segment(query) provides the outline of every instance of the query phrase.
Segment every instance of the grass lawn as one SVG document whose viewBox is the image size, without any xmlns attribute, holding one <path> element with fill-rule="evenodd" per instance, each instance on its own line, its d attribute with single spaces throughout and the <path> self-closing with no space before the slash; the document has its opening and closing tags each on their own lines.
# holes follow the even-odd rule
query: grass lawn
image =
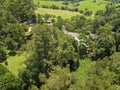
<svg viewBox="0 0 120 90">
<path fill-rule="evenodd" d="M 74 12 L 61 10 L 56 10 L 43 8 L 38 8 L 36 11 L 36 13 L 43 14 L 41 15 L 48 14 L 58 16 L 60 16 L 64 18 L 64 19 L 68 18 L 72 18 L 71 17 L 76 15 L 80 15 L 80 13 L 78 12 Z"/>
<path fill-rule="evenodd" d="M 83 87 L 87 81 L 89 77 L 88 78 L 88 73 L 92 71 L 90 70 L 93 70 L 95 64 L 96 63 L 88 59 L 85 59 L 80 61 L 80 65 L 77 71 L 78 75 L 78 85 L 80 83 Z"/>
<path fill-rule="evenodd" d="M 81 4 L 77 7 L 79 10 L 83 10 L 83 12 L 86 8 L 90 10 L 94 13 L 98 10 L 103 10 L 107 4 L 109 2 L 107 2 L 103 0 L 96 0 L 96 2 L 93 2 L 93 0 L 85 0 L 78 3 Z M 66 6 L 62 4 L 63 1 L 44 1 L 38 0 L 34 0 L 35 4 L 38 4 L 38 1 L 40 6 L 45 5 L 49 7 L 52 5 L 56 5 L 60 8 L 62 6 Z M 74 5 L 74 4 L 69 3 L 67 6 L 69 8 L 75 8 Z"/>
<path fill-rule="evenodd" d="M 107 4 L 108 2 L 101 0 L 96 0 L 96 2 L 93 2 L 93 0 L 86 0 L 79 2 L 80 5 L 76 8 L 79 8 L 79 10 L 83 10 L 84 12 L 85 9 L 89 9 L 90 10 L 94 13 L 96 12 L 98 10 L 103 10 Z M 79 15 L 83 15 L 78 12 L 76 12 L 61 10 L 56 10 L 44 8 L 38 8 L 36 11 L 36 13 L 39 13 L 43 15 L 45 14 L 49 14 L 57 16 L 60 16 L 65 19 L 67 18 L 71 18 L 72 16 Z M 52 5 L 57 5 L 58 7 L 65 6 L 61 3 L 64 1 L 48 1 L 34 0 L 35 3 L 38 4 L 38 1 L 40 6 L 45 5 L 49 7 Z M 74 8 L 74 4 L 69 3 L 70 4 L 66 6 L 69 8 Z M 91 15 L 93 16 L 85 16 L 88 18 L 92 18 L 92 20 L 94 16 L 93 15 L 95 14 Z"/>
<path fill-rule="evenodd" d="M 8 62 L 8 66 L 5 66 L 4 61 L 2 64 L 10 70 L 8 71 L 10 71 L 17 76 L 19 71 L 19 69 L 21 69 L 25 67 L 26 66 L 22 63 L 25 61 L 26 57 L 26 53 L 24 53 L 20 55 L 16 54 L 15 56 L 9 56 L 7 60 Z"/>
<path fill-rule="evenodd" d="M 103 10 L 105 7 L 107 3 L 108 2 L 106 2 L 102 0 L 96 0 L 96 2 L 93 2 L 93 0 L 86 0 L 79 3 L 81 4 L 77 7 L 81 10 L 85 10 L 85 8 L 89 9 L 90 10 L 94 13 L 98 10 Z"/>
</svg>

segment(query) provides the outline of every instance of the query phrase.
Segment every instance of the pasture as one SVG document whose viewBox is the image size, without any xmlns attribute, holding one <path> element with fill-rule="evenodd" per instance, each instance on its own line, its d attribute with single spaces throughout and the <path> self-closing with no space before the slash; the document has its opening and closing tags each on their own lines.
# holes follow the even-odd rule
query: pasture
<svg viewBox="0 0 120 90">
<path fill-rule="evenodd" d="M 79 3 L 81 4 L 77 7 L 81 10 L 83 10 L 88 9 L 92 11 L 94 13 L 98 10 L 103 10 L 108 2 L 106 2 L 102 0 L 96 0 L 96 2 L 93 2 L 93 0 L 86 0 Z"/>
<path fill-rule="evenodd" d="M 78 12 L 74 12 L 62 10 L 56 10 L 43 8 L 39 8 L 36 10 L 36 14 L 37 13 L 42 15 L 47 14 L 58 16 L 60 16 L 65 19 L 67 18 L 71 18 L 71 17 L 76 15 L 80 15 L 80 13 Z"/>
<path fill-rule="evenodd" d="M 68 5 L 64 5 L 63 2 L 64 1 L 44 1 L 38 0 L 34 0 L 34 3 L 37 4 L 39 3 L 39 6 L 42 7 L 44 5 L 48 7 L 53 6 L 51 5 L 55 5 L 59 7 L 60 8 L 63 6 L 65 6 L 71 9 L 76 8 L 80 9 L 78 10 L 83 10 L 84 12 L 85 9 L 89 9 L 90 10 L 94 13 L 98 10 L 103 10 L 108 3 L 109 2 L 107 2 L 103 0 L 96 0 L 96 2 L 93 2 L 93 0 L 84 0 L 80 2 L 76 2 L 80 5 L 79 6 L 75 6 L 76 3 L 74 3 L 74 4 L 69 2 L 69 4 Z"/>
</svg>

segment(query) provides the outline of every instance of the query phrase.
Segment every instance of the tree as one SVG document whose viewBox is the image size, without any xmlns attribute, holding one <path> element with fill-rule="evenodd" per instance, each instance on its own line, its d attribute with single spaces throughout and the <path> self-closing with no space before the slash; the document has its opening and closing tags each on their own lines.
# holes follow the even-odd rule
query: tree
<svg viewBox="0 0 120 90">
<path fill-rule="evenodd" d="M 115 53 L 109 58 L 110 62 L 110 68 L 111 72 L 114 72 L 115 74 L 115 76 L 113 80 L 113 84 L 119 85 L 120 83 L 120 65 L 119 67 L 120 62 L 119 57 L 120 57 L 120 53 L 118 52 L 119 53 Z M 119 86 L 119 88 L 120 88 L 120 87 Z"/>
<path fill-rule="evenodd" d="M 41 15 L 39 14 L 37 14 L 37 23 L 39 24 L 43 24 L 43 20 Z"/>
<path fill-rule="evenodd" d="M 96 2 L 96 0 L 93 0 L 93 2 Z"/>
<path fill-rule="evenodd" d="M 87 19 L 83 16 L 75 15 L 77 16 L 73 16 L 71 19 L 72 24 L 71 22 L 72 26 L 74 26 L 75 31 L 76 29 L 79 30 L 84 26 L 86 20 Z"/>
<path fill-rule="evenodd" d="M 0 62 L 1 62 L 7 59 L 7 54 L 4 48 L 0 46 Z"/>
<path fill-rule="evenodd" d="M 96 33 L 96 29 L 98 29 L 100 25 L 99 19 L 97 18 L 96 18 L 92 21 L 93 33 Z"/>
<path fill-rule="evenodd" d="M 84 15 L 88 16 L 92 15 L 92 11 L 88 10 L 90 9 L 85 9 Z"/>
<path fill-rule="evenodd" d="M 113 53 L 112 49 L 114 45 L 114 38 L 110 36 L 106 35 L 108 36 L 104 35 L 100 35 L 100 36 L 97 41 L 97 46 L 98 50 L 102 50 L 102 52 L 98 53 L 97 57 L 98 56 L 99 57 L 99 54 L 102 54 L 102 57 L 99 58 L 102 58 L 105 56 L 109 56 Z M 104 38 L 105 37 L 107 38 Z M 104 52 L 104 53 L 103 54 L 103 52 Z"/>
<path fill-rule="evenodd" d="M 42 85 L 43 83 L 42 81 L 38 79 L 39 73 L 41 73 L 45 74 L 46 77 L 49 77 L 49 75 L 53 67 L 58 65 L 58 66 L 62 67 L 66 67 L 69 63 L 70 67 L 71 72 L 76 70 L 78 66 L 78 62 L 77 55 L 75 51 L 75 49 L 72 44 L 72 43 L 68 41 L 67 37 L 61 32 L 54 27 L 52 25 L 51 27 L 46 25 L 40 26 L 42 25 L 39 25 L 34 28 L 35 33 L 34 36 L 34 41 L 35 45 L 32 50 L 32 54 L 27 60 L 25 64 L 26 64 L 26 68 L 23 72 L 21 76 L 22 79 L 23 77 L 24 82 L 28 85 L 27 87 L 31 86 L 33 84 L 37 86 L 38 87 Z M 25 76 L 28 79 L 24 79 Z M 29 75 L 26 74 L 30 73 L 29 74 Z"/>
<path fill-rule="evenodd" d="M 99 10 L 94 14 L 96 15 L 100 15 L 101 16 L 105 15 L 104 10 Z"/>
<path fill-rule="evenodd" d="M 3 66 L 0 64 L 0 89 L 3 90 L 24 90 L 23 86 L 24 86 L 21 80 L 16 77 Z"/>
<path fill-rule="evenodd" d="M 116 10 L 114 5 L 107 5 L 105 8 L 105 14 L 110 16 L 110 15 L 114 14 Z"/>
<path fill-rule="evenodd" d="M 26 26 L 25 26 L 21 24 L 22 25 L 16 24 L 7 24 L 7 25 L 3 27 L 0 31 L 0 33 L 1 41 L 5 43 L 6 47 L 10 50 L 14 50 L 20 48 L 20 47 L 24 42 L 25 44 L 26 39 L 25 36 Z"/>
<path fill-rule="evenodd" d="M 79 52 L 79 57 L 82 58 L 83 58 L 87 57 L 87 53 L 89 52 L 87 52 L 89 40 L 85 34 L 80 34 L 79 37 L 79 41 L 80 39 L 78 46 L 79 44 L 78 48 L 79 46 L 79 51 L 78 54 Z"/>
<path fill-rule="evenodd" d="M 33 84 L 29 90 L 40 90 L 34 85 Z"/>
<path fill-rule="evenodd" d="M 15 50 L 16 46 L 17 48 L 17 43 L 12 39 L 9 37 L 8 36 L 5 40 L 6 46 L 7 44 L 7 49 L 10 50 Z"/>
<path fill-rule="evenodd" d="M 59 15 L 57 18 L 57 21 L 55 25 L 56 26 L 61 30 L 63 24 L 63 20 Z"/>
<path fill-rule="evenodd" d="M 102 26 L 98 28 L 96 34 L 97 32 L 97 37 L 95 41 L 96 42 L 92 42 L 94 43 L 93 50 L 92 51 L 94 52 L 92 52 L 94 60 L 97 60 L 99 58 L 104 58 L 105 56 L 109 56 L 114 53 L 116 49 L 115 44 L 115 40 L 112 34 L 110 29 L 108 29 L 110 28 L 106 26 Z"/>
<path fill-rule="evenodd" d="M 119 37 L 120 39 L 120 33 L 117 31 L 114 36 L 115 37 L 115 41 L 116 49 L 117 52 L 120 51 L 120 42 Z"/>
<path fill-rule="evenodd" d="M 6 17 L 9 16 L 7 17 L 12 16 L 20 22 L 24 22 L 29 20 L 33 20 L 34 18 L 31 17 L 34 15 L 34 5 L 33 0 L 21 0 L 23 1 L 17 0 L 11 0 L 13 1 L 9 0 L 8 1 L 4 0 L 5 1 L 2 0 L 0 3 L 1 9 L 4 10 L 5 13 L 4 14 Z"/>
<path fill-rule="evenodd" d="M 94 72 L 90 73 L 89 74 L 89 79 L 87 84 L 86 85 L 87 89 L 94 90 L 102 90 L 106 89 L 111 90 L 114 88 L 115 90 L 115 88 L 119 90 L 120 86 L 119 88 L 119 78 L 118 78 L 115 77 L 118 76 L 119 77 L 119 73 L 117 71 L 117 75 L 116 73 L 115 74 L 116 68 L 119 69 L 119 67 L 118 63 L 119 65 L 119 61 L 118 58 L 120 57 L 116 56 L 120 54 L 118 53 L 113 54 L 112 56 L 103 58 L 104 59 L 99 59 L 97 62 L 96 60 L 96 64 L 94 68 L 95 69 Z M 115 81 L 113 80 L 118 81 L 118 83 L 113 82 Z M 115 67 L 113 70 L 113 67 L 116 66 L 117 66 L 118 64 L 118 66 L 118 67 Z"/>
<path fill-rule="evenodd" d="M 68 67 L 64 68 L 62 68 L 58 66 L 54 67 L 50 74 L 50 77 L 46 80 L 44 85 L 41 86 L 41 90 L 68 90 L 70 87 L 71 86 L 75 84 L 76 80 L 76 74 L 73 72 L 71 73 Z"/>
<path fill-rule="evenodd" d="M 17 10 L 12 12 L 12 13 L 15 17 L 21 21 L 27 21 L 32 19 L 32 15 L 34 15 L 34 5 L 33 0 L 28 0 L 30 1 L 26 0 L 28 1 L 24 0 L 20 1 L 17 0 L 17 2 L 9 2 L 14 4 L 9 4 L 11 5 L 7 8 L 11 10 L 10 11 L 14 10 L 15 7 L 12 5 L 18 6 L 16 8 Z M 26 11 L 26 9 L 27 9 L 27 10 Z M 19 12 L 20 11 L 22 12 Z"/>
</svg>

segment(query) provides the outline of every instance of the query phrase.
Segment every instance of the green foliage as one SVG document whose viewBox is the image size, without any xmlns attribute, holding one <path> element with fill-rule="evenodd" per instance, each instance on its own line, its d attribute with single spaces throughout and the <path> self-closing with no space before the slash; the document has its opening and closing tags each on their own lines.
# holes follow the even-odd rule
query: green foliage
<svg viewBox="0 0 120 90">
<path fill-rule="evenodd" d="M 22 52 L 21 56 L 20 54 L 19 56 L 17 51 L 17 54 L 13 56 L 6 55 L 8 56 L 6 60 L 7 64 L 7 67 L 5 64 L 5 62 L 2 62 L 2 65 L 6 66 L 7 69 L 8 67 L 8 70 L 14 74 L 16 76 L 18 76 L 19 71 L 24 68 L 25 68 L 25 66 L 24 62 L 26 58 L 26 53 Z"/>
<path fill-rule="evenodd" d="M 115 41 L 113 37 L 114 36 L 108 35 L 106 37 L 106 34 L 103 34 L 99 35 L 99 36 L 96 41 L 96 47 L 94 47 L 94 52 L 93 50 L 94 56 L 93 57 L 94 59 L 92 60 L 95 60 L 99 58 L 104 58 L 105 56 L 109 56 L 114 53 L 112 52 L 115 52 L 115 48 L 114 44 L 115 46 Z"/>
<path fill-rule="evenodd" d="M 103 89 L 104 90 L 104 89 L 111 90 L 113 88 L 117 88 L 115 89 L 119 90 L 120 86 L 119 88 L 119 74 L 120 76 L 119 69 L 120 68 L 119 63 L 120 63 L 119 58 L 120 53 L 116 53 L 114 54 L 108 58 L 108 57 L 105 58 L 96 62 L 96 68 L 95 66 L 96 70 L 95 73 L 91 74 L 90 83 L 87 84 L 89 88 L 92 88 L 93 90 L 97 89 L 99 90 Z"/>
<path fill-rule="evenodd" d="M 0 64 L 0 89 L 3 90 L 22 90 L 20 89 L 24 90 L 23 87 L 22 81 L 14 76 L 11 72 L 10 72 L 4 67 Z"/>
<path fill-rule="evenodd" d="M 77 70 L 78 77 L 77 78 L 77 82 L 75 82 L 81 86 L 81 87 L 85 89 L 86 88 L 85 85 L 87 84 L 90 77 L 90 74 L 94 72 L 95 70 L 95 68 L 96 62 L 94 62 L 90 60 L 87 58 L 84 59 L 80 61 L 80 65 L 78 69 Z"/>
<path fill-rule="evenodd" d="M 92 15 L 92 11 L 91 11 L 87 9 L 85 9 L 84 15 L 88 16 Z"/>
<path fill-rule="evenodd" d="M 41 86 L 41 90 L 68 90 L 70 86 L 71 88 L 72 84 L 73 86 L 76 81 L 76 75 L 73 71 L 72 74 L 67 66 L 67 68 L 60 68 L 59 66 L 55 66 L 57 67 L 54 67 L 50 74 L 49 78 L 45 81 L 45 84 Z"/>
<path fill-rule="evenodd" d="M 13 17 L 19 21 L 21 22 L 22 20 L 22 22 L 30 20 L 32 17 L 33 14 L 34 16 L 34 5 L 32 0 L 28 0 L 30 1 L 26 0 L 28 1 L 24 0 L 20 1 L 16 0 L 9 1 L 11 0 L 5 1 L 6 0 L 2 1 L 1 0 L 0 5 L 2 10 L 4 10 L 4 14 L 7 16 L 9 16 L 9 15 Z M 7 14 L 8 12 L 9 14 L 10 15 Z"/>
<path fill-rule="evenodd" d="M 57 16 L 56 17 L 60 16 L 65 19 L 67 19 L 68 17 L 68 19 L 72 17 L 72 16 L 79 15 L 79 12 L 74 12 L 62 10 L 57 10 L 45 8 L 39 8 L 35 11 L 37 15 L 38 14 L 42 14 L 41 15 L 49 14 L 53 16 Z"/>
<path fill-rule="evenodd" d="M 29 90 L 40 90 L 34 85 L 33 84 Z"/>
<path fill-rule="evenodd" d="M 120 48 L 120 39 L 119 41 L 120 35 L 120 11 L 116 8 L 115 3 L 108 4 L 105 8 L 105 10 L 102 10 L 107 2 L 103 2 L 102 0 L 87 0 L 79 2 L 75 1 L 67 1 L 63 2 L 63 1 L 58 2 L 50 1 L 45 1 L 46 2 L 52 2 L 47 4 L 48 6 L 42 4 L 44 1 L 40 1 L 38 4 L 41 7 L 66 10 L 75 11 L 75 13 L 73 12 L 57 10 L 46 9 L 40 8 L 36 10 L 36 13 L 41 13 L 36 15 L 34 13 L 34 5 L 32 0 L 0 0 L 0 6 L 1 10 L 0 11 L 0 61 L 3 61 L 7 59 L 8 60 L 2 63 L 10 70 L 8 70 L 0 64 L 0 90 L 40 90 L 38 89 L 45 90 L 119 90 L 120 88 L 120 52 L 119 54 Z M 28 51 L 27 57 L 23 54 L 19 56 L 16 52 L 16 50 Z M 77 34 L 79 41 L 78 41 L 71 36 L 70 32 L 77 32 Z M 83 14 L 94 17 L 91 19 L 85 16 L 79 16 L 79 7 Z M 28 25 L 27 27 L 26 22 L 31 23 L 35 23 L 28 29 Z M 66 34 L 61 30 L 65 28 L 69 35 L 64 35 Z M 47 20 L 51 20 L 51 24 L 46 25 Z M 19 73 L 19 77 L 15 77 L 13 74 L 17 75 Z M 44 11 L 48 12 L 43 16 Z M 63 19 L 62 17 L 69 18 L 69 19 Z M 97 9 L 101 9 L 100 10 L 96 12 Z M 26 59 L 23 65 L 22 63 Z M 74 16 L 70 19 L 69 17 Z M 66 12 L 70 12 L 66 14 Z M 30 33 L 30 35 L 26 34 Z M 58 3 L 59 5 L 55 4 Z M 90 8 L 88 9 L 84 8 Z"/>
<path fill-rule="evenodd" d="M 3 47 L 0 47 L 0 62 L 1 62 L 7 59 L 6 52 Z"/>
<path fill-rule="evenodd" d="M 27 69 L 23 72 L 25 74 L 21 77 L 23 78 L 25 77 L 28 79 L 23 79 L 28 85 L 32 83 L 32 84 L 36 84 L 37 86 L 41 84 L 42 82 L 43 81 L 38 81 L 38 77 L 39 73 L 44 73 L 48 78 L 49 74 L 54 66 L 59 65 L 61 67 L 66 67 L 69 63 L 70 67 L 70 70 L 73 71 L 77 69 L 78 65 L 77 55 L 75 51 L 75 49 L 72 45 L 72 42 L 69 41 L 68 37 L 64 36 L 63 33 L 62 33 L 58 30 L 56 28 L 45 25 L 41 26 L 39 25 L 34 28 L 35 32 L 34 39 L 35 46 L 33 47 L 32 54 L 28 59 L 26 63 L 26 65 Z M 26 74 L 29 73 L 29 75 Z"/>
<path fill-rule="evenodd" d="M 25 0 L 20 1 L 16 0 L 1 0 L 0 3 L 0 9 L 1 7 L 0 14 L 0 41 L 1 41 L 3 50 L 1 48 L 1 44 L 0 47 L 0 58 L 1 58 L 0 60 L 1 62 L 1 59 L 4 60 L 6 59 L 6 54 L 7 54 L 4 49 L 4 47 L 8 49 L 6 50 L 18 50 L 21 46 L 22 44 L 26 42 L 26 38 L 25 33 L 28 29 L 27 27 L 26 29 L 26 25 L 21 23 L 22 22 L 28 21 L 29 20 L 34 21 L 35 24 L 34 16 L 33 18 L 34 14 L 34 8 L 33 1 L 31 0 L 29 0 L 29 2 Z M 20 23 L 22 24 L 19 24 Z"/>
<path fill-rule="evenodd" d="M 103 0 L 96 0 L 96 2 L 93 2 L 93 0 L 71 0 L 73 1 L 69 0 L 69 1 L 64 0 L 60 1 L 62 0 L 57 1 L 53 0 L 41 0 L 43 1 L 39 0 L 34 0 L 34 3 L 38 6 L 44 8 L 51 8 L 53 5 L 59 8 L 56 9 L 66 10 L 71 11 L 75 11 L 80 12 L 78 11 L 83 10 L 84 12 L 85 8 L 87 8 L 94 13 L 98 10 L 103 10 L 107 4 L 108 3 L 110 2 L 106 2 Z"/>
<path fill-rule="evenodd" d="M 1 36 L 0 40 L 6 44 L 4 45 L 8 47 L 6 48 L 10 50 L 15 50 L 15 48 L 19 48 L 25 41 L 25 27 L 22 26 L 24 25 L 14 24 L 8 24 L 0 30 L 0 36 L 1 34 L 0 38 Z"/>
<path fill-rule="evenodd" d="M 86 18 L 84 16 L 76 15 L 76 16 L 71 17 L 71 19 L 65 19 L 65 20 L 61 20 L 59 21 L 58 19 L 58 23 L 61 23 L 62 25 L 64 24 L 66 28 L 65 29 L 72 32 L 80 32 L 80 30 L 83 28 L 86 22 Z M 61 22 L 60 21 L 61 21 Z M 62 23 L 63 23 L 63 24 Z"/>
<path fill-rule="evenodd" d="M 106 9 L 105 12 L 106 15 L 110 15 L 116 12 L 114 11 L 116 10 L 114 5 L 110 6 L 112 5 L 107 5 L 105 9 Z"/>
</svg>

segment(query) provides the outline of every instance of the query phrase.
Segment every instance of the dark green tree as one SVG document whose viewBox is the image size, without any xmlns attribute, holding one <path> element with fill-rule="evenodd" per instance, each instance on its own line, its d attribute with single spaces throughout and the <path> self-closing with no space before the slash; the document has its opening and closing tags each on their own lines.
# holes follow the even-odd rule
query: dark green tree
<svg viewBox="0 0 120 90">
<path fill-rule="evenodd" d="M 75 49 L 71 42 L 68 41 L 68 37 L 64 36 L 65 35 L 54 27 L 52 25 L 51 27 L 46 25 L 41 26 L 39 25 L 34 28 L 35 33 L 34 36 L 34 46 L 32 50 L 32 55 L 27 59 L 26 64 L 26 70 L 22 73 L 21 77 L 28 86 L 27 87 L 32 85 L 33 84 L 34 84 L 39 87 L 42 83 L 42 81 L 38 79 L 39 73 L 41 73 L 45 74 L 46 77 L 49 77 L 49 73 L 50 73 L 53 67 L 59 65 L 61 67 L 66 67 L 69 63 L 70 67 L 71 72 L 72 71 L 76 70 L 78 66 L 78 62 L 77 55 L 75 51 Z M 24 79 L 25 76 L 28 79 Z"/>
<path fill-rule="evenodd" d="M 24 86 L 21 80 L 15 76 L 10 72 L 3 66 L 0 64 L 0 90 L 24 90 L 23 86 Z"/>
<path fill-rule="evenodd" d="M 1 62 L 7 59 L 7 54 L 5 50 L 1 45 L 0 48 L 0 62 Z"/>
</svg>

